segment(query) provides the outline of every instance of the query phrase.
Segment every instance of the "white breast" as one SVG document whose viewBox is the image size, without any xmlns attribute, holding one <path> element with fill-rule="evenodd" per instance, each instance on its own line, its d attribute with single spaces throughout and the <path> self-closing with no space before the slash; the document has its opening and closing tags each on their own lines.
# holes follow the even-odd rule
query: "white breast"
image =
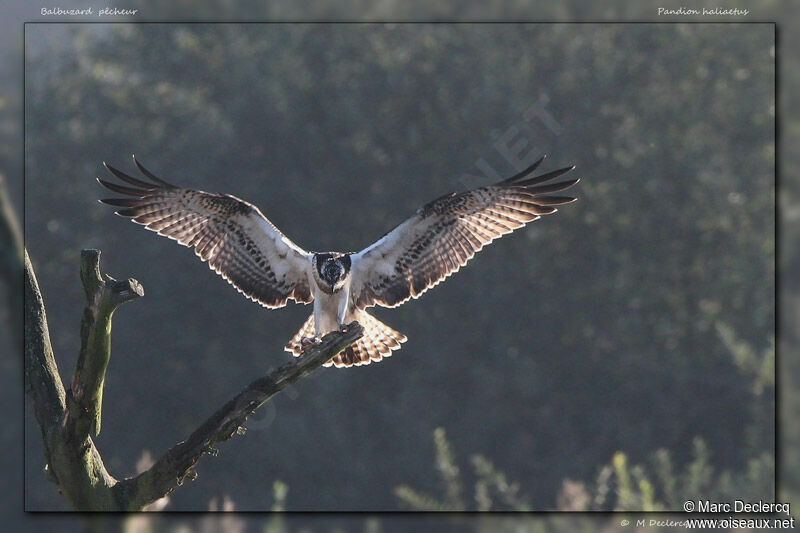
<svg viewBox="0 0 800 533">
<path fill-rule="evenodd" d="M 340 298 L 339 293 L 331 295 L 327 294 L 318 288 L 315 288 L 314 301 L 314 312 L 316 335 L 321 336 L 327 333 L 338 329 L 338 321 L 337 321 Z"/>
<path fill-rule="evenodd" d="M 353 311 L 352 304 L 349 300 L 350 288 L 349 280 L 342 289 L 333 294 L 328 294 L 323 291 L 317 286 L 314 287 L 314 304 L 315 334 L 321 336 L 332 331 L 338 330 L 340 324 L 347 324 L 355 319 Z"/>
</svg>

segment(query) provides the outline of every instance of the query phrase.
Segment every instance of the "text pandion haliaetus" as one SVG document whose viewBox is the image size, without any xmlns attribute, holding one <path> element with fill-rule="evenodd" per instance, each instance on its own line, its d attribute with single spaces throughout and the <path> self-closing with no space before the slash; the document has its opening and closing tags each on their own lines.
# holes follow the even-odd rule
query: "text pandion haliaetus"
<svg viewBox="0 0 800 533">
<path fill-rule="evenodd" d="M 358 253 L 329 252 L 325 253 L 306 252 L 284 235 L 253 205 L 231 195 L 217 194 L 176 187 L 154 176 L 134 158 L 135 164 L 149 181 L 139 180 L 106 164 L 108 170 L 131 187 L 97 179 L 107 188 L 130 197 L 100 200 L 121 209 L 116 211 L 151 230 L 194 249 L 198 256 L 248 298 L 270 308 L 283 307 L 290 298 L 300 303 L 314 303 L 313 313 L 285 348 L 296 356 L 301 354 L 305 345 L 355 319 L 364 327 L 364 336 L 325 365 L 345 367 L 379 361 L 399 348 L 406 337 L 368 314 L 365 309 L 375 305 L 394 307 L 420 295 L 459 269 L 488 243 L 540 217 L 557 211 L 553 206 L 575 201 L 572 197 L 550 195 L 575 185 L 578 179 L 547 183 L 575 167 L 567 167 L 534 177 L 529 176 L 544 158 L 510 178 L 495 184 L 443 196 L 419 208 L 416 213 L 373 244 Z"/>
</svg>

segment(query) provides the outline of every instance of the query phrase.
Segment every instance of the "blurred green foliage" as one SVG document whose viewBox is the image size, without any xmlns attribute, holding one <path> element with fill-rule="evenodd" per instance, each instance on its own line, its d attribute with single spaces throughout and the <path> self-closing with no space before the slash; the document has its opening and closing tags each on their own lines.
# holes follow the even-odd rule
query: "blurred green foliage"
<svg viewBox="0 0 800 533">
<path fill-rule="evenodd" d="M 710 451 L 705 441 L 698 437 L 693 442 L 691 461 L 677 472 L 670 450 L 660 447 L 647 460 L 647 464 L 630 465 L 627 454 L 617 450 L 609 464 L 601 466 L 593 483 L 564 479 L 552 509 L 562 511 L 635 511 L 662 512 L 680 510 L 686 500 L 699 501 L 732 502 L 736 500 L 755 502 L 772 493 L 775 481 L 775 457 L 771 451 L 764 451 L 746 461 L 745 467 L 717 471 L 713 464 Z M 505 473 L 497 470 L 491 460 L 478 453 L 471 456 L 473 471 L 468 482 L 459 468 L 454 452 L 443 427 L 434 431 L 435 464 L 440 480 L 440 496 L 429 494 L 406 485 L 396 486 L 394 494 L 407 509 L 419 511 L 527 511 L 536 508 L 520 493 L 524 488 L 517 482 L 509 482 Z M 734 340 L 730 329 L 720 325 L 720 332 L 737 364 L 752 368 L 753 391 L 760 395 L 766 386 L 772 387 L 774 350 L 767 350 L 759 357 L 748 344 Z M 463 496 L 465 485 L 472 487 L 473 501 L 466 502 Z"/>
<path fill-rule="evenodd" d="M 594 481 L 590 483 L 565 479 L 552 510 L 567 511 L 636 511 L 659 512 L 680 510 L 686 500 L 701 501 L 732 502 L 736 500 L 756 502 L 773 489 L 775 472 L 773 455 L 767 452 L 748 461 L 746 469 L 715 472 L 706 443 L 698 437 L 693 444 L 692 460 L 680 472 L 676 472 L 669 449 L 660 448 L 648 460 L 648 465 L 630 465 L 625 452 L 616 452 L 610 463 L 602 466 Z M 406 485 L 396 487 L 394 493 L 406 509 L 418 511 L 530 511 L 534 506 L 520 495 L 522 488 L 518 482 L 509 482 L 505 473 L 497 470 L 491 461 L 478 453 L 471 457 L 473 468 L 471 479 L 473 501 L 466 502 L 462 496 L 464 485 L 468 485 L 459 469 L 443 428 L 437 428 L 434 432 L 436 464 L 441 483 L 441 496 L 428 494 Z"/>
<path fill-rule="evenodd" d="M 466 504 L 463 494 L 464 481 L 447 438 L 444 428 L 437 428 L 434 433 L 436 468 L 440 478 L 443 494 L 442 498 L 423 493 L 406 485 L 397 486 L 394 491 L 395 495 L 407 508 L 417 511 L 490 511 L 503 510 L 528 511 L 534 508 L 519 496 L 519 484 L 508 482 L 505 474 L 497 470 L 491 460 L 477 453 L 471 457 L 471 461 L 475 479 L 473 487 L 474 502 Z"/>
<path fill-rule="evenodd" d="M 398 509 L 393 487 L 405 485 L 424 494 L 437 494 L 437 476 L 428 440 L 433 428 L 446 427 L 454 450 L 473 450 L 485 459 L 483 492 L 494 490 L 503 471 L 526 491 L 524 501 L 533 509 L 553 509 L 564 479 L 592 480 L 601 465 L 623 449 L 626 470 L 665 450 L 677 473 L 694 464 L 696 438 L 706 444 L 708 467 L 737 479 L 774 448 L 775 174 L 774 28 L 770 25 L 281 24 L 267 25 L 185 25 L 28 25 L 26 29 L 26 240 L 45 297 L 53 341 L 62 374 L 74 367 L 82 296 L 77 276 L 80 248 L 101 248 L 105 272 L 140 279 L 147 297 L 117 316 L 100 448 L 115 475 L 130 473 L 145 448 L 156 454 L 184 438 L 206 415 L 254 377 L 285 360 L 280 347 L 295 332 L 311 308 L 266 311 L 252 305 L 196 261 L 192 253 L 116 217 L 95 201 L 104 194 L 94 181 L 104 160 L 129 171 L 131 152 L 159 176 L 183 186 L 234 194 L 253 202 L 296 242 L 309 249 L 361 249 L 437 195 L 512 174 L 520 163 L 547 152 L 549 168 L 575 163 L 582 178 L 577 202 L 490 247 L 464 270 L 420 300 L 377 316 L 411 338 L 400 353 L 377 366 L 319 374 L 252 420 L 247 434 L 198 467 L 199 478 L 175 493 L 168 509 L 206 509 L 211 496 L 227 494 L 241 511 L 273 506 L 273 479 L 288 485 L 287 510 Z M 41 451 L 33 421 L 27 420 L 26 503 L 29 509 L 61 509 L 65 504 L 41 473 Z M 630 472 L 631 502 L 672 504 L 654 474 Z M 463 491 L 442 499 L 448 505 L 469 499 Z"/>
</svg>

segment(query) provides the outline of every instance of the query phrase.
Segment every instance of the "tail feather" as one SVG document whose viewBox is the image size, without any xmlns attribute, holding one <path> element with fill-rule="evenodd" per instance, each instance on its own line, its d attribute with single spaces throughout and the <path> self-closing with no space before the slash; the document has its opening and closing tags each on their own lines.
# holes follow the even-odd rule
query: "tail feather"
<svg viewBox="0 0 800 533">
<path fill-rule="evenodd" d="M 406 336 L 383 323 L 362 310 L 357 316 L 357 320 L 364 329 L 363 337 L 338 354 L 323 366 L 334 366 L 338 368 L 365 365 L 375 361 L 380 361 L 385 357 L 391 356 L 392 352 L 401 348 L 401 344 L 407 340 Z M 301 355 L 303 350 L 301 343 L 303 337 L 313 337 L 315 333 L 314 318 L 313 313 L 306 321 L 299 331 L 285 347 L 285 350 L 297 356 Z"/>
<path fill-rule="evenodd" d="M 285 351 L 291 352 L 295 357 L 301 355 L 303 348 L 301 342 L 302 338 L 307 338 L 314 337 L 315 333 L 315 328 L 314 315 L 312 313 L 297 333 L 284 347 Z"/>
</svg>

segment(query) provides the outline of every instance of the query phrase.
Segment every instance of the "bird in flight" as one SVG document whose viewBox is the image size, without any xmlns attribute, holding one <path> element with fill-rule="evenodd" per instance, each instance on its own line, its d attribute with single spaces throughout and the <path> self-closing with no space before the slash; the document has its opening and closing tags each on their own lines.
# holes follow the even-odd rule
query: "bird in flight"
<svg viewBox="0 0 800 533">
<path fill-rule="evenodd" d="M 302 304 L 314 302 L 313 312 L 295 336 L 286 344 L 285 349 L 299 357 L 308 345 L 317 344 L 322 336 L 356 320 L 365 328 L 362 338 L 334 357 L 325 366 L 347 367 L 362 365 L 388 357 L 406 341 L 406 337 L 366 312 L 372 306 L 396 307 L 412 298 L 416 298 L 458 270 L 482 248 L 494 240 L 556 210 L 554 206 L 572 202 L 576 198 L 550 194 L 570 188 L 580 180 L 551 181 L 576 167 L 567 167 L 537 176 L 531 175 L 545 157 L 505 181 L 461 192 L 447 194 L 422 206 L 410 217 L 361 252 L 310 252 L 302 249 L 275 227 L 257 207 L 232 195 L 211 193 L 174 186 L 157 177 L 134 158 L 134 162 L 147 181 L 133 177 L 105 163 L 105 167 L 127 186 L 97 178 L 103 186 L 127 197 L 104 199 L 100 201 L 119 208 L 116 213 L 193 249 L 198 256 L 246 297 L 268 308 L 282 308 L 290 299 Z"/>
</svg>

